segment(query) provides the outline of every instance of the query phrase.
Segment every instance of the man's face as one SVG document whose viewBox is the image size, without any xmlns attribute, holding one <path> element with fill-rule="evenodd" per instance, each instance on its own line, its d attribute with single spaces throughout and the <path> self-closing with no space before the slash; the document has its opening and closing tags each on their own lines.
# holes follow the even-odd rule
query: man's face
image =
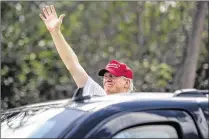
<svg viewBox="0 0 209 139">
<path fill-rule="evenodd" d="M 107 71 L 104 75 L 103 79 L 103 83 L 104 89 L 108 95 L 111 94 L 119 93 L 124 92 L 126 92 L 127 91 L 129 86 L 129 83 L 128 79 L 127 79 L 123 77 L 122 76 L 118 77 L 108 72 Z"/>
</svg>

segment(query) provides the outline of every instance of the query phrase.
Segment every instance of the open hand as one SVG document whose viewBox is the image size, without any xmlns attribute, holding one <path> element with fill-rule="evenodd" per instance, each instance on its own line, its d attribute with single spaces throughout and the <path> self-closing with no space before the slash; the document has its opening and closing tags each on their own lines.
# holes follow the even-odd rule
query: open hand
<svg viewBox="0 0 209 139">
<path fill-rule="evenodd" d="M 50 6 L 45 6 L 47 7 L 43 8 L 43 12 L 45 16 L 45 18 L 41 13 L 40 16 L 41 18 L 44 22 L 47 28 L 50 32 L 59 31 L 60 31 L 60 27 L 63 19 L 65 15 L 64 14 L 60 15 L 59 19 L 56 13 L 55 9 L 53 5 Z"/>
</svg>

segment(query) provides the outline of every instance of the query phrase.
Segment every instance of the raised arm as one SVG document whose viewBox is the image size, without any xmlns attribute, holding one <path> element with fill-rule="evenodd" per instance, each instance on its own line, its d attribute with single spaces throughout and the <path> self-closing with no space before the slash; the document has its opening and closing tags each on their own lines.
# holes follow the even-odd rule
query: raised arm
<svg viewBox="0 0 209 139">
<path fill-rule="evenodd" d="M 80 64 L 78 59 L 76 55 L 70 46 L 66 41 L 64 37 L 61 32 L 60 27 L 62 23 L 62 21 L 65 15 L 63 13 L 58 19 L 55 9 L 53 5 L 49 6 L 45 6 L 47 7 L 43 8 L 44 17 L 41 13 L 40 16 L 41 18 L 44 22 L 51 35 L 57 50 L 62 60 L 67 68 L 70 72 L 78 87 L 83 87 L 87 81 L 88 79 L 88 75 L 81 65 Z"/>
</svg>

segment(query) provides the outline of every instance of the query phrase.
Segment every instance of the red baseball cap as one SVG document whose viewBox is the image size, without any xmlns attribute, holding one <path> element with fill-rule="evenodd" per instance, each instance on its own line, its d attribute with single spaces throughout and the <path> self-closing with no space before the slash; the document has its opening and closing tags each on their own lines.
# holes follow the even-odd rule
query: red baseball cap
<svg viewBox="0 0 209 139">
<path fill-rule="evenodd" d="M 131 69 L 125 64 L 123 63 L 118 62 L 120 61 L 115 60 L 111 60 L 104 69 L 101 69 L 98 73 L 99 76 L 104 76 L 105 72 L 107 72 L 107 71 L 116 76 L 125 76 L 127 78 L 133 79 L 133 73 Z"/>
</svg>

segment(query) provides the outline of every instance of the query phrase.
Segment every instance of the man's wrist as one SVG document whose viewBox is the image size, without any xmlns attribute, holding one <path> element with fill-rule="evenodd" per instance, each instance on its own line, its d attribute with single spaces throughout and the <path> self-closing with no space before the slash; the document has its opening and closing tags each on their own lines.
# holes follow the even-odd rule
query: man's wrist
<svg viewBox="0 0 209 139">
<path fill-rule="evenodd" d="M 57 35 L 61 34 L 61 31 L 59 30 L 52 30 L 54 31 L 49 31 L 51 35 Z"/>
</svg>

